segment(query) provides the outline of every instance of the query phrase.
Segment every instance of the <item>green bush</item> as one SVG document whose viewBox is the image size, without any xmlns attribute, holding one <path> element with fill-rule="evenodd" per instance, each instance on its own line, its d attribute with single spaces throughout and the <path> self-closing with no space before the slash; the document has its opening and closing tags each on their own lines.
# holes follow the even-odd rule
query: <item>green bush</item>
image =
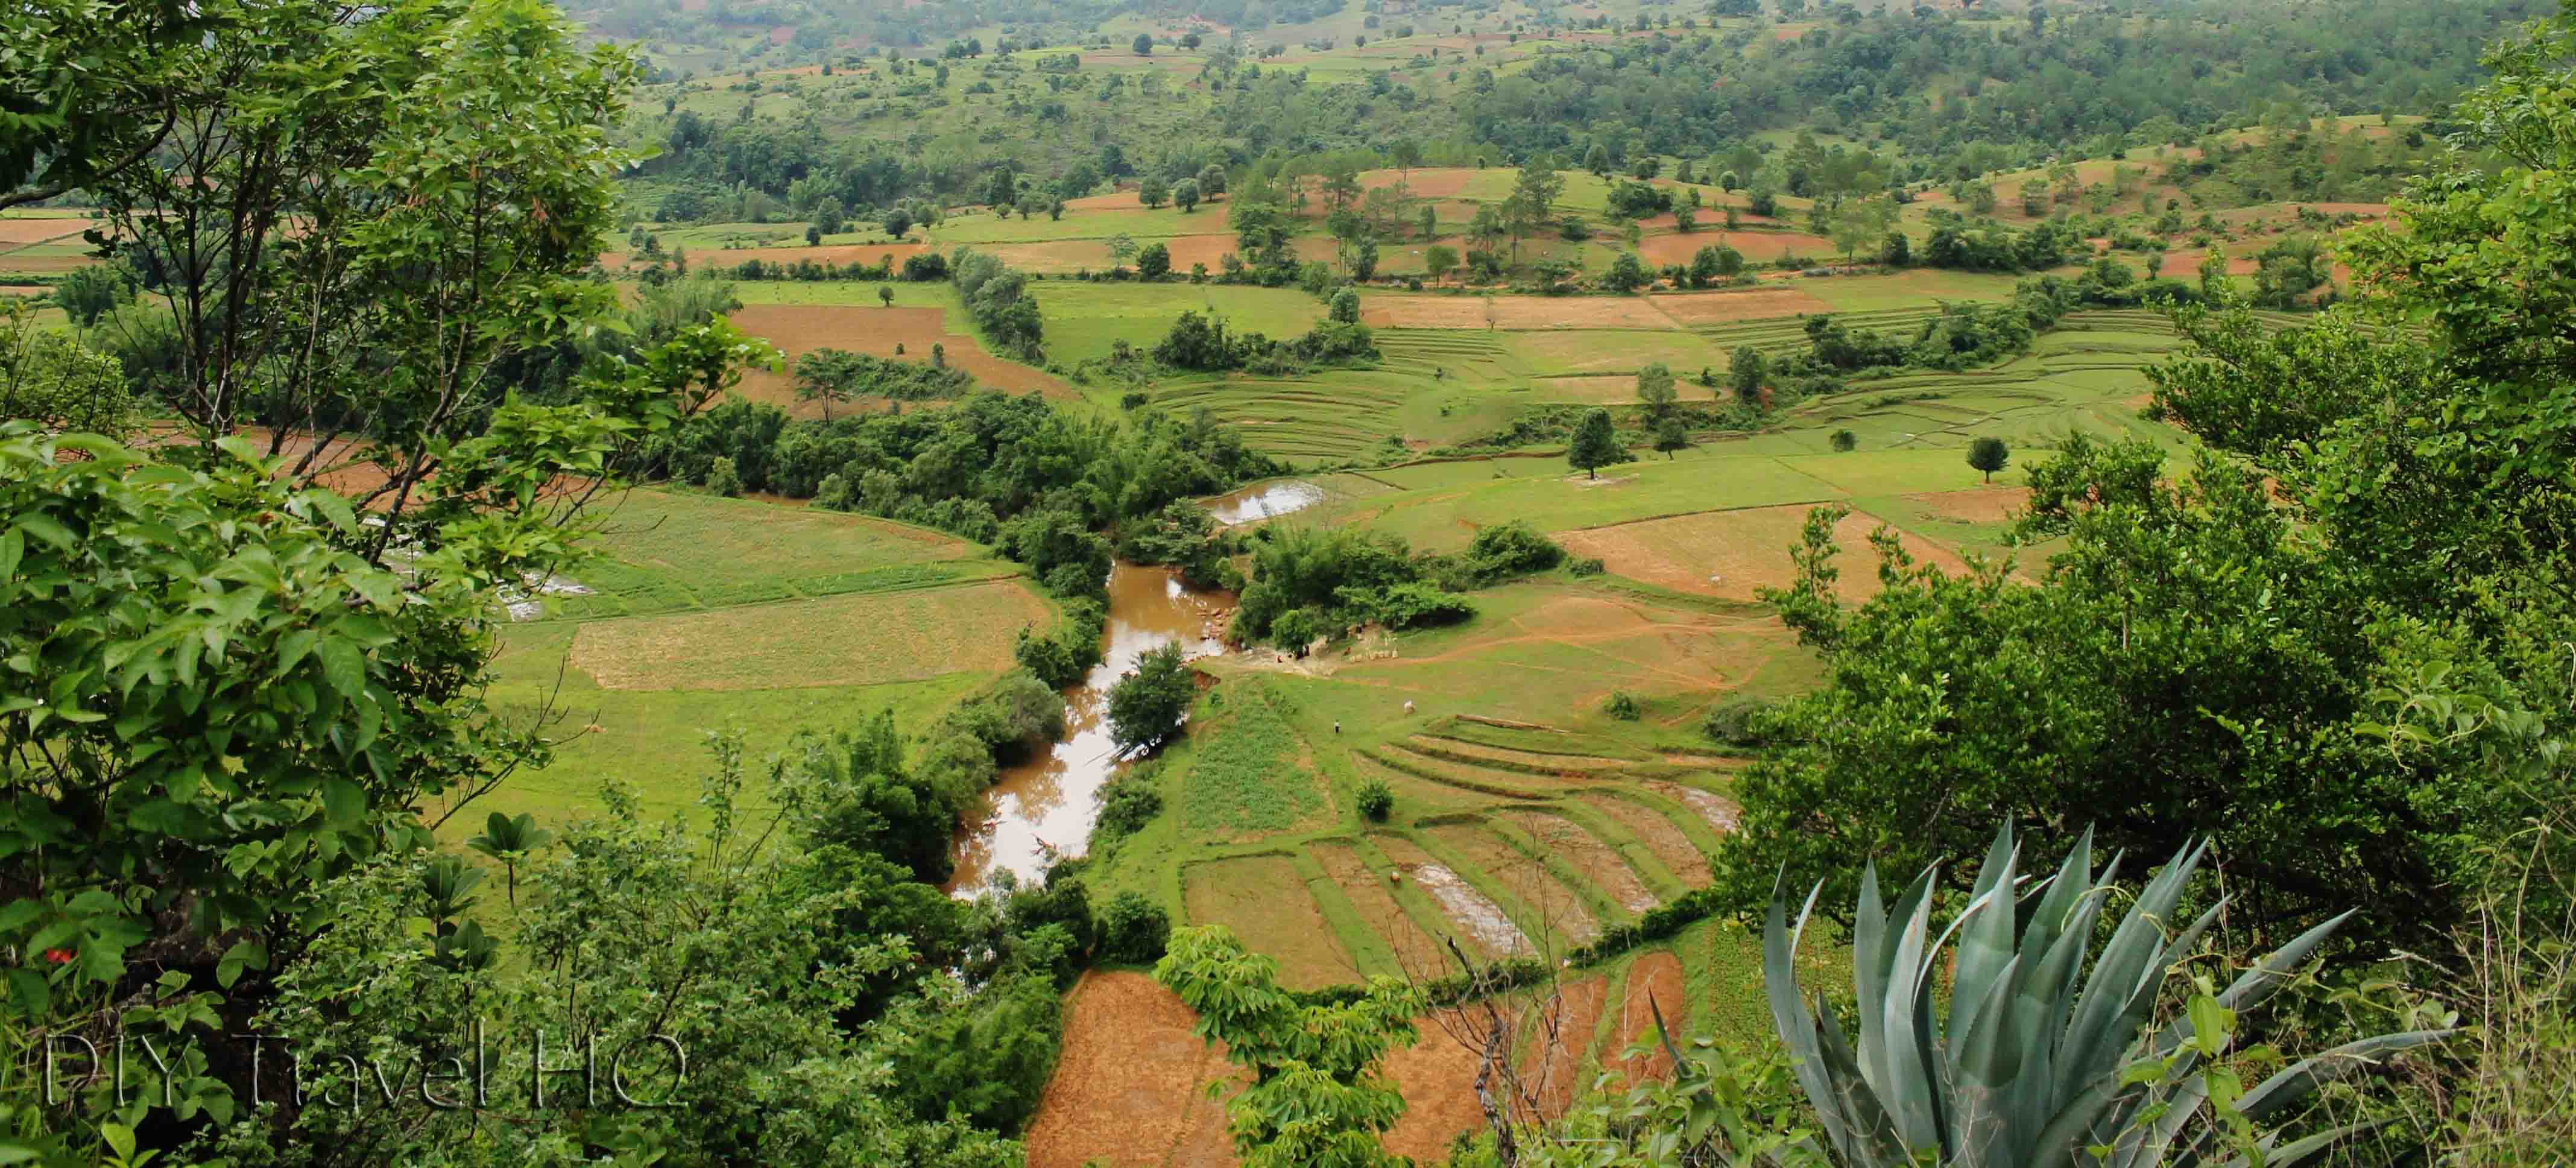
<svg viewBox="0 0 2576 1168">
<path fill-rule="evenodd" d="M 1626 691 L 1616 691 L 1604 702 L 1603 711 L 1609 716 L 1620 721 L 1637 721 L 1642 715 L 1642 710 L 1636 699 Z"/>
<path fill-rule="evenodd" d="M 1393 792 L 1387 783 L 1380 779 L 1373 778 L 1364 783 L 1359 790 L 1356 799 L 1357 809 L 1371 822 L 1384 822 L 1390 813 L 1393 802 Z"/>
<path fill-rule="evenodd" d="M 1154 961 L 1163 955 L 1171 924 L 1165 910 L 1133 890 L 1117 895 L 1100 915 L 1100 957 L 1104 960 L 1129 964 L 1141 964 Z"/>
<path fill-rule="evenodd" d="M 739 497 L 743 488 L 733 458 L 718 456 L 710 463 L 705 482 L 706 488 L 713 493 L 727 497 Z"/>
<path fill-rule="evenodd" d="M 1571 574 L 1578 577 L 1586 577 L 1600 575 L 1606 571 L 1605 561 L 1597 557 L 1588 557 L 1570 561 L 1567 568 Z"/>
<path fill-rule="evenodd" d="M 1703 722 L 1703 731 L 1713 742 L 1732 747 L 1756 747 L 1766 744 L 1770 737 L 1768 726 L 1769 703 L 1739 695 L 1722 700 L 1708 711 Z"/>
</svg>

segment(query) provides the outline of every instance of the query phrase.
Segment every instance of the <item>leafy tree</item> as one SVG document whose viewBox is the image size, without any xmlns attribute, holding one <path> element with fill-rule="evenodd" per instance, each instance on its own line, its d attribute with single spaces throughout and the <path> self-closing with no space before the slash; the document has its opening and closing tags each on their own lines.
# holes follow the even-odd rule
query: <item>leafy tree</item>
<svg viewBox="0 0 2576 1168">
<path fill-rule="evenodd" d="M 1168 914 L 1141 894 L 1131 890 L 1118 894 L 1102 912 L 1099 919 L 1101 952 L 1105 959 L 1133 964 L 1155 961 L 1163 956 L 1168 944 L 1170 929 Z"/>
<path fill-rule="evenodd" d="M 1690 234 L 1696 230 L 1696 211 L 1687 205 L 1675 209 L 1676 223 L 1676 232 L 1682 234 Z"/>
<path fill-rule="evenodd" d="M 1425 268 L 1427 277 L 1434 282 L 1439 282 L 1460 265 L 1457 250 L 1446 245 L 1435 244 L 1425 249 Z"/>
<path fill-rule="evenodd" d="M 1160 280 L 1170 272 L 1171 262 L 1168 246 L 1159 241 L 1142 248 L 1136 255 L 1138 275 L 1147 281 Z"/>
<path fill-rule="evenodd" d="M 1664 417 L 1656 426 L 1654 433 L 1654 448 L 1659 452 L 1668 453 L 1668 459 L 1677 457 L 1677 451 L 1691 447 L 1690 432 L 1679 417 Z"/>
<path fill-rule="evenodd" d="M 1541 156 L 1526 162 L 1519 172 L 1512 193 L 1502 202 L 1499 213 L 1504 231 L 1511 239 L 1513 264 L 1517 267 L 1519 243 L 1538 231 L 1562 193 L 1564 180 L 1551 157 Z"/>
<path fill-rule="evenodd" d="M 1830 437 L 1831 448 L 1837 452 L 1849 452 L 1857 448 L 1857 434 L 1848 429 L 1837 429 Z"/>
<path fill-rule="evenodd" d="M 1611 159 L 1605 145 L 1595 142 L 1586 153 L 1583 166 L 1586 171 L 1598 177 L 1606 177 L 1611 167 Z"/>
<path fill-rule="evenodd" d="M 1121 753 L 1152 746 L 1178 734 L 1195 694 L 1193 674 L 1186 664 L 1177 642 L 1148 652 L 1139 657 L 1136 669 L 1111 686 L 1108 710 L 1114 744 Z"/>
<path fill-rule="evenodd" d="M 1193 179 L 1184 179 L 1173 187 L 1171 194 L 1172 200 L 1182 213 L 1189 213 L 1199 203 L 1201 194 L 1199 184 Z"/>
<path fill-rule="evenodd" d="M 905 237 L 913 224 L 913 218 L 909 210 L 899 206 L 885 210 L 882 214 L 880 224 L 887 234 L 899 240 Z"/>
<path fill-rule="evenodd" d="M 1617 441 L 1609 414 L 1605 409 L 1594 409 L 1586 414 L 1575 430 L 1568 447 L 1568 461 L 1574 468 L 1586 471 L 1588 479 L 1597 479 L 1598 467 L 1629 461 L 1629 456 Z"/>
<path fill-rule="evenodd" d="M 108 312 L 135 299 L 135 289 L 131 274 L 117 265 L 98 264 L 72 269 L 54 286 L 54 300 L 63 308 L 75 326 L 89 328 Z"/>
<path fill-rule="evenodd" d="M 1227 1103 L 1228 1127 L 1245 1168 L 1395 1168 L 1403 1162 L 1385 1151 L 1379 1139 L 1406 1111 L 1404 1098 L 1377 1068 L 1388 1051 L 1413 1043 L 1418 1033 L 1412 1019 L 1428 1007 L 1422 990 L 1380 975 L 1371 979 L 1361 997 L 1331 1004 L 1305 1005 L 1278 985 L 1276 959 L 1249 952 L 1223 925 L 1177 929 L 1154 975 L 1198 1015 L 1203 1037 L 1224 1045 L 1228 1060 L 1247 1071 L 1251 1082 Z"/>
<path fill-rule="evenodd" d="M 1155 209 L 1171 199 L 1172 195 L 1170 184 L 1158 174 L 1148 174 L 1139 180 L 1138 194 L 1140 202 L 1148 209 Z"/>
<path fill-rule="evenodd" d="M 1990 482 L 1992 474 L 2005 468 L 2009 458 L 2009 448 L 2002 438 L 1987 436 L 1975 439 L 1970 445 L 1967 460 L 1971 467 L 1980 471 L 1985 475 L 1985 481 Z"/>
<path fill-rule="evenodd" d="M 1335 292 L 1328 306 L 1328 319 L 1346 324 L 1359 324 L 1361 307 L 1360 298 L 1354 289 L 1346 287 Z"/>
<path fill-rule="evenodd" d="M 1603 286 L 1613 291 L 1625 294 L 1633 292 L 1651 282 L 1652 277 L 1647 272 L 1637 253 L 1633 251 L 1624 251 L 1614 260 L 1602 278 Z"/>
<path fill-rule="evenodd" d="M 1383 779 L 1371 778 L 1362 785 L 1355 798 L 1355 808 L 1367 819 L 1373 822 L 1384 822 L 1392 808 L 1394 800 L 1393 791 Z"/>
<path fill-rule="evenodd" d="M 879 284 L 877 291 L 882 307 L 891 307 L 896 297 L 890 284 Z"/>
<path fill-rule="evenodd" d="M 128 381 L 127 372 L 116 357 L 86 347 L 58 330 L 34 328 L 31 312 L 22 302 L 0 301 L 0 422 L 30 422 L 45 432 L 95 434 L 117 441 L 131 440 L 142 427 L 142 414 Z M 119 317 L 141 310 L 120 310 Z"/>
<path fill-rule="evenodd" d="M 829 421 L 833 405 L 847 403 L 857 396 L 871 359 L 859 354 L 833 348 L 821 348 L 796 359 L 793 380 L 797 401 L 821 401 L 825 420 Z M 891 297 L 881 285 L 881 301 L 891 303 Z"/>
<path fill-rule="evenodd" d="M 1203 198 L 1211 199 L 1225 194 L 1227 190 L 1227 171 L 1221 163 L 1210 162 L 1199 171 L 1196 177 L 1196 183 Z"/>
<path fill-rule="evenodd" d="M 1131 53 L 1140 56 L 1151 55 L 1153 44 L 1151 36 L 1144 33 L 1138 33 L 1131 42 Z"/>
<path fill-rule="evenodd" d="M 1106 245 L 1114 264 L 1122 266 L 1131 258 L 1138 254 L 1139 246 L 1131 236 L 1122 232 L 1111 237 Z"/>
<path fill-rule="evenodd" d="M 1761 393 L 1768 376 L 1767 362 L 1760 350 L 1750 345 L 1738 347 L 1732 355 L 1729 368 L 1729 383 L 1740 401 L 1748 405 L 1759 405 Z"/>
<path fill-rule="evenodd" d="M 1663 362 L 1652 362 L 1643 367 L 1636 376 L 1637 394 L 1649 417 L 1660 421 L 1677 401 L 1677 381 L 1671 370 Z"/>
</svg>

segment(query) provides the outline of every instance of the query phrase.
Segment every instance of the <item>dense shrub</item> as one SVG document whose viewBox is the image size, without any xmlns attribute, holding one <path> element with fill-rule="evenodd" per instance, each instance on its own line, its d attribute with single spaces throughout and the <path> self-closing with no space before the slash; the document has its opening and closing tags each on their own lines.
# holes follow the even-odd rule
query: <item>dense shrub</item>
<svg viewBox="0 0 2576 1168">
<path fill-rule="evenodd" d="M 1614 691 L 1604 703 L 1603 712 L 1613 719 L 1624 721 L 1637 721 L 1642 715 L 1642 710 L 1637 700 L 1630 694 L 1624 691 Z"/>
<path fill-rule="evenodd" d="M 1372 778 L 1361 785 L 1356 797 L 1355 804 L 1360 813 L 1372 822 L 1384 822 L 1393 807 L 1393 790 L 1384 780 Z"/>
<path fill-rule="evenodd" d="M 1134 891 L 1120 893 L 1101 913 L 1099 920 L 1100 937 L 1099 956 L 1102 960 L 1130 964 L 1150 963 L 1163 955 L 1171 924 L 1165 910 Z"/>
</svg>

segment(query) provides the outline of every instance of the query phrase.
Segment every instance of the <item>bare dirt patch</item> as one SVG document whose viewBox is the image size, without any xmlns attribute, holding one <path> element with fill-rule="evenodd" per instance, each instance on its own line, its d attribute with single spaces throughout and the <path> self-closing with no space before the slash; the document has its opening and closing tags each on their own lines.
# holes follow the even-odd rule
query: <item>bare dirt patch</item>
<svg viewBox="0 0 2576 1168">
<path fill-rule="evenodd" d="M 765 304 L 747 306 L 730 314 L 730 319 L 746 332 L 769 341 L 791 358 L 825 347 L 916 361 L 930 361 L 934 345 L 942 347 L 948 363 L 973 375 L 980 385 L 1009 392 L 1042 392 L 1061 397 L 1072 397 L 1071 389 L 1041 369 L 991 356 L 974 337 L 946 331 L 945 310 L 937 308 L 899 308 L 863 305 L 809 305 Z M 821 417 L 821 403 L 797 401 L 792 389 L 792 362 L 783 373 L 755 369 L 744 374 L 740 391 L 750 399 L 775 405 L 798 417 Z M 906 351 L 898 356 L 894 350 L 899 343 Z"/>
<path fill-rule="evenodd" d="M 1581 1071 L 1606 1005 L 1608 982 L 1605 976 L 1595 976 L 1562 985 L 1553 1007 L 1540 1009 L 1533 1023 L 1532 1046 L 1520 1065 L 1524 1082 L 1537 1086 L 1543 1112 L 1551 1117 L 1562 1115 L 1585 1084 Z"/>
<path fill-rule="evenodd" d="M 1968 522 L 1995 523 L 2009 520 L 2013 513 L 2027 506 L 2030 494 L 2029 488 L 1998 487 L 1946 492 L 1921 493 L 1903 496 L 1909 501 L 1921 504 L 1940 517 Z"/>
<path fill-rule="evenodd" d="M 1179 999 L 1143 973 L 1097 972 L 1086 974 L 1072 992 L 1066 1009 L 1062 1053 L 1024 1139 L 1030 1168 L 1076 1168 L 1094 1162 L 1119 1165 L 1232 1164 L 1221 1102 L 1204 1097 L 1203 1084 L 1232 1072 L 1220 1045 L 1205 1042 L 1192 1032 L 1196 1017 Z"/>
<path fill-rule="evenodd" d="M 64 237 L 76 238 L 93 224 L 87 218 L 28 218 L 10 217 L 0 219 L 0 243 L 17 245 L 37 243 Z"/>
<path fill-rule="evenodd" d="M 889 256 L 897 266 L 910 257 L 932 249 L 931 245 L 919 243 L 869 243 L 822 246 L 694 250 L 689 257 L 693 267 L 733 268 L 748 260 L 757 259 L 766 264 L 794 264 L 803 260 L 846 266 L 853 264 L 873 265 Z M 640 264 L 645 257 L 627 252 L 609 252 L 600 257 L 603 267 L 617 269 Z"/>
<path fill-rule="evenodd" d="M 1680 828 L 1652 808 L 1608 792 L 1587 792 L 1578 796 L 1589 806 L 1636 837 L 1669 870 L 1691 888 L 1704 887 L 1711 881 L 1708 859 Z"/>
<path fill-rule="evenodd" d="M 1186 913 L 1192 924 L 1224 923 L 1243 939 L 1249 948 L 1279 960 L 1282 984 L 1295 988 L 1312 988 L 1358 981 L 1356 964 L 1341 947 L 1292 860 L 1285 856 L 1256 856 L 1189 865 L 1182 872 Z"/>
<path fill-rule="evenodd" d="M 1601 558 L 1611 572 L 1674 590 L 1738 601 L 1755 601 L 1757 588 L 1788 586 L 1796 576 L 1789 549 L 1799 541 L 1809 506 L 1787 506 L 1711 512 L 1561 533 L 1557 538 L 1574 554 Z M 1863 599 L 1877 592 L 1876 559 L 1867 536 L 1885 521 L 1856 510 L 1845 517 L 1834 532 L 1841 544 L 1839 594 L 1848 599 Z M 1901 545 L 1919 561 L 1933 564 L 1950 573 L 1965 572 L 1965 564 L 1953 553 L 1910 533 L 1900 533 Z"/>
<path fill-rule="evenodd" d="M 1683 1027 L 1688 1005 L 1681 964 L 1672 951 L 1658 951 L 1642 955 L 1629 969 L 1619 1017 L 1603 1055 L 1603 1068 L 1620 1074 L 1628 1083 L 1639 1083 L 1671 1072 L 1672 1060 L 1657 1041 L 1655 1018 L 1658 1011 L 1677 1044 L 1687 1032 Z M 1642 1057 L 1627 1057 L 1628 1049 L 1643 1042 L 1650 1052 Z"/>
<path fill-rule="evenodd" d="M 1806 292 L 1782 288 L 1758 288 L 1739 291 L 1721 291 L 1667 294 L 1650 297 L 1651 304 L 1684 326 L 1780 318 L 1831 312 L 1829 304 Z"/>
<path fill-rule="evenodd" d="M 725 690 L 882 684 L 968 671 L 998 674 L 1012 667 L 1012 635 L 1024 625 L 1043 625 L 1054 618 L 1050 608 L 1016 580 L 993 581 L 888 594 L 858 594 L 658 616 L 617 618 L 584 623 L 575 637 L 569 660 L 605 688 L 636 690 Z"/>
<path fill-rule="evenodd" d="M 1461 196 L 1477 171 L 1473 168 L 1416 168 L 1409 171 L 1390 169 L 1362 171 L 1358 176 L 1365 189 L 1396 186 L 1400 178 L 1413 196 L 1422 198 L 1449 199 Z"/>
</svg>

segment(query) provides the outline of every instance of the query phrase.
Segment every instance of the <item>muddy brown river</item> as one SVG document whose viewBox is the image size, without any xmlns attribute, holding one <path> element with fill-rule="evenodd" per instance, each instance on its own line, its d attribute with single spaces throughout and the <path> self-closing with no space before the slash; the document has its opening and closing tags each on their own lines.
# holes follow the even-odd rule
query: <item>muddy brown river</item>
<svg viewBox="0 0 2576 1168">
<path fill-rule="evenodd" d="M 1177 641 L 1191 659 L 1223 652 L 1222 644 L 1210 636 L 1213 614 L 1232 608 L 1231 594 L 1188 590 L 1171 570 L 1116 564 L 1110 579 L 1103 661 L 1066 694 L 1067 735 L 1037 758 L 1006 769 L 988 795 L 983 821 L 957 839 L 957 865 L 948 891 L 967 896 L 988 884 L 996 871 L 1008 870 L 1025 882 L 1039 877 L 1055 855 L 1081 856 L 1097 814 L 1097 793 L 1119 766 L 1106 718 L 1107 690 L 1146 652 Z"/>
</svg>

